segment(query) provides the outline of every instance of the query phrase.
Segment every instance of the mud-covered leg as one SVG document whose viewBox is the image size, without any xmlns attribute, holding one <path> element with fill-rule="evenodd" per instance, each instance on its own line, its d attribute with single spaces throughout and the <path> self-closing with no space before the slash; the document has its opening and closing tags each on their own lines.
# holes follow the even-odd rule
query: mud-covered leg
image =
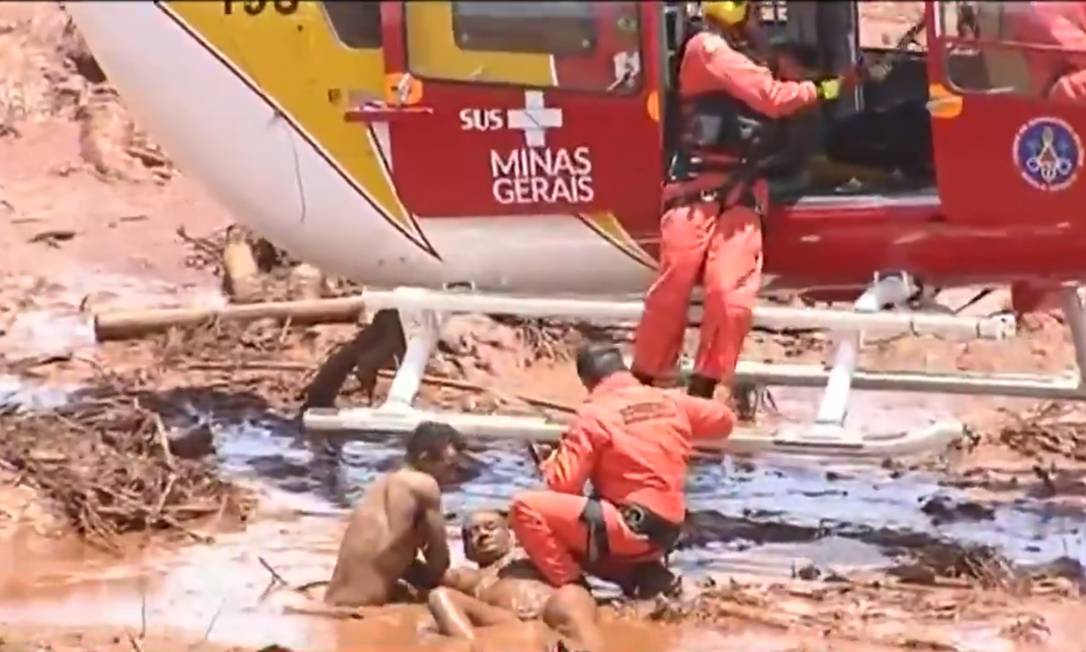
<svg viewBox="0 0 1086 652">
<path fill-rule="evenodd" d="M 360 330 L 353 339 L 338 346 L 328 357 L 305 390 L 305 400 L 300 411 L 315 407 L 333 407 L 336 397 L 352 370 L 356 370 L 356 374 L 371 400 L 379 369 L 390 367 L 398 360 L 403 358 L 406 345 L 398 313 L 395 309 L 385 309 L 377 312 L 369 324 Z"/>
<path fill-rule="evenodd" d="M 443 634 L 475 641 L 474 627 L 483 627 L 519 621 L 518 617 L 510 611 L 494 607 L 461 592 L 447 587 L 439 587 L 430 592 L 428 598 L 428 608 L 438 626 L 439 631 Z"/>
<path fill-rule="evenodd" d="M 353 369 L 371 401 L 379 370 L 393 365 L 397 359 L 402 359 L 406 345 L 397 310 L 388 309 L 377 312 L 369 324 L 359 330 L 352 340 L 338 345 L 329 355 L 304 391 L 305 399 L 300 410 L 300 414 L 313 407 L 333 407 L 337 395 Z M 333 489 L 341 482 L 338 477 L 340 454 L 343 442 L 341 438 L 311 437 L 308 442 L 315 450 L 319 471 L 327 475 L 326 482 Z"/>
<path fill-rule="evenodd" d="M 598 623 L 598 605 L 588 590 L 577 584 L 569 584 L 558 589 L 549 599 L 544 607 L 542 618 L 544 623 L 566 639 L 568 649 L 580 652 L 596 652 L 603 648 L 603 639 Z"/>
</svg>

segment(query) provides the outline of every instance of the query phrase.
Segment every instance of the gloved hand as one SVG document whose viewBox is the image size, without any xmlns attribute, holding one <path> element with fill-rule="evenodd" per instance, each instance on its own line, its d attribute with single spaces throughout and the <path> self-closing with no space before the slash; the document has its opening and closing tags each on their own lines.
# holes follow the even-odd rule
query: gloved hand
<svg viewBox="0 0 1086 652">
<path fill-rule="evenodd" d="M 822 80 L 817 82 L 818 98 L 825 100 L 836 100 L 842 92 L 848 91 L 856 87 L 866 77 L 866 72 L 862 62 L 860 62 L 841 75 L 837 77 Z"/>
<path fill-rule="evenodd" d="M 826 79 L 816 82 L 817 94 L 818 99 L 834 101 L 839 97 L 842 87 L 842 78 L 838 77 Z"/>
</svg>

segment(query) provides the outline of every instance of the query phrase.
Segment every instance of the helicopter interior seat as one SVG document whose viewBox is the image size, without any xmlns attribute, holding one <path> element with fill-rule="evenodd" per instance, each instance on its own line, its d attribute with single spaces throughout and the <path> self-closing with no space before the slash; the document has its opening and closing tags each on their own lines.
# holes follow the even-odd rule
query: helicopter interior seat
<svg viewBox="0 0 1086 652">
<path fill-rule="evenodd" d="M 885 189 L 905 190 L 929 187 L 934 184 L 934 157 L 931 118 L 926 107 L 928 96 L 928 79 L 925 58 L 910 53 L 897 58 L 884 79 L 866 81 L 862 89 L 862 109 L 832 119 L 827 123 L 824 149 L 827 160 L 844 168 L 858 168 L 854 173 L 869 187 L 874 184 Z"/>
<path fill-rule="evenodd" d="M 928 190 L 935 185 L 933 139 L 930 116 L 926 107 L 928 97 L 926 65 L 922 57 L 913 56 L 897 62 L 884 80 L 867 82 L 862 89 L 862 109 L 842 112 L 831 108 L 794 117 L 787 122 L 790 166 L 780 166 L 771 179 L 775 198 L 785 201 L 801 197 L 852 194 L 894 194 Z"/>
</svg>

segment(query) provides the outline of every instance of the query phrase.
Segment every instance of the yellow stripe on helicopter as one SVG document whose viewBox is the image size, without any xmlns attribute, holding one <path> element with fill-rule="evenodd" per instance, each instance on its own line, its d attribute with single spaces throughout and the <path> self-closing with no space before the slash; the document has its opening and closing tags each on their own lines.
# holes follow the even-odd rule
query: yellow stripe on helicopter
<svg viewBox="0 0 1086 652">
<path fill-rule="evenodd" d="M 345 121 L 344 112 L 361 98 L 385 99 L 388 78 L 381 48 L 348 48 L 337 38 L 318 2 L 299 2 L 289 17 L 270 10 L 253 15 L 224 15 L 221 3 L 198 0 L 167 0 L 157 3 L 185 25 L 283 111 L 358 188 L 381 215 L 419 247 L 436 256 L 416 218 L 401 204 L 387 162 L 391 154 L 373 131 Z M 441 77 L 468 78 L 495 75 L 531 86 L 550 87 L 556 84 L 553 57 L 543 54 L 462 51 L 453 40 L 451 2 L 430 2 L 405 4 L 409 33 L 428 35 L 426 39 L 411 39 L 408 50 L 412 69 L 424 75 L 429 70 L 438 70 Z M 591 230 L 637 262 L 655 269 L 656 262 L 643 250 L 609 211 L 576 216 Z"/>
<path fill-rule="evenodd" d="M 636 241 L 626 230 L 614 214 L 610 212 L 597 212 L 581 214 L 577 216 L 585 225 L 635 261 L 652 269 L 657 269 L 657 263 Z"/>
<path fill-rule="evenodd" d="M 239 9 L 235 15 L 224 15 L 222 3 L 196 0 L 170 0 L 159 4 L 197 34 L 236 70 L 247 77 L 301 129 L 353 183 L 383 217 L 421 248 L 436 256 L 414 217 L 400 202 L 372 130 L 344 121 L 345 111 L 363 95 L 375 99 L 384 98 L 385 66 L 382 51 L 378 48 L 359 49 L 346 47 L 335 35 L 318 2 L 300 2 L 292 15 L 284 16 L 274 11 L 264 11 L 257 15 L 246 15 Z"/>
</svg>

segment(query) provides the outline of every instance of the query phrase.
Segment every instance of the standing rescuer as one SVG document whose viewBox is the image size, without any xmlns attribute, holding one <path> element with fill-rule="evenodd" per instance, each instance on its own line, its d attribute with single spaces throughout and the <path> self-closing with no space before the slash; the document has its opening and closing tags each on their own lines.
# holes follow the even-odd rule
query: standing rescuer
<svg viewBox="0 0 1086 652">
<path fill-rule="evenodd" d="M 555 587 L 576 582 L 582 577 L 582 568 L 620 585 L 627 594 L 654 591 L 646 585 L 670 574 L 651 572 L 664 569 L 659 562 L 676 542 L 685 516 L 684 478 L 695 438 L 727 438 L 734 424 L 734 414 L 722 403 L 641 385 L 627 370 L 620 351 L 612 345 L 589 345 L 577 351 L 577 372 L 590 394 L 571 427 L 565 432 L 555 452 L 539 462 L 539 470 L 549 490 L 522 492 L 514 496 L 509 519 L 519 542 L 541 574 Z M 590 480 L 597 497 L 583 496 L 585 482 Z"/>
<path fill-rule="evenodd" d="M 677 131 L 677 155 L 664 190 L 664 213 L 661 219 L 660 275 L 646 294 L 644 312 L 635 337 L 633 373 L 646 385 L 671 374 L 680 353 L 691 292 L 700 279 L 705 287 L 704 313 L 694 371 L 688 387 L 690 395 L 711 398 L 719 382 L 730 384 L 745 337 L 752 325 L 752 311 L 760 288 L 763 259 L 762 224 L 768 200 L 768 185 L 758 174 L 760 162 L 772 153 L 772 122 L 824 100 L 833 100 L 858 80 L 857 72 L 820 81 L 782 81 L 740 51 L 749 18 L 749 2 L 701 2 L 704 27 L 684 43 L 677 76 L 679 105 L 677 118 L 671 117 Z"/>
</svg>

